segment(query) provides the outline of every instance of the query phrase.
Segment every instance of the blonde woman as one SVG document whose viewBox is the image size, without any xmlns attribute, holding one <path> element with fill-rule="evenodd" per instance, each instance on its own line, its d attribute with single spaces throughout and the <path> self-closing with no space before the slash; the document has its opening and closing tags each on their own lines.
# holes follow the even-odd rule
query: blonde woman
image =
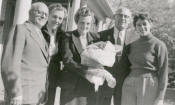
<svg viewBox="0 0 175 105">
<path fill-rule="evenodd" d="M 49 14 L 50 12 L 47 23 L 42 29 L 42 32 L 46 40 L 49 47 L 48 49 L 50 60 L 48 70 L 48 86 L 47 97 L 47 101 L 46 105 L 54 105 L 54 102 L 56 93 L 57 83 L 59 75 L 60 69 L 62 69 L 61 61 L 62 61 L 61 53 L 62 49 L 61 47 L 64 31 L 62 29 L 62 24 L 64 20 L 65 20 L 67 15 L 67 10 L 59 3 L 55 3 L 57 4 L 51 4 L 49 7 Z"/>
</svg>

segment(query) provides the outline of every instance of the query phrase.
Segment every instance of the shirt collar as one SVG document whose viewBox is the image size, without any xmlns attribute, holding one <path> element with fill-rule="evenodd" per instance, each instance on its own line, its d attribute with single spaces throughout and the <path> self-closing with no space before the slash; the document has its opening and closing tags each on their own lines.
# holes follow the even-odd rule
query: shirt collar
<svg viewBox="0 0 175 105">
<path fill-rule="evenodd" d="M 121 32 L 120 30 L 120 37 L 122 42 L 122 46 L 124 43 L 126 34 L 126 30 L 122 30 Z M 119 37 L 119 31 L 115 26 L 114 28 L 114 35 L 113 33 L 114 39 L 115 39 Z"/>
<path fill-rule="evenodd" d="M 116 27 L 114 27 L 114 39 L 115 37 L 118 37 L 119 34 L 119 30 Z M 126 32 L 125 30 L 120 31 L 120 33 L 122 33 L 122 36 L 120 36 L 121 39 L 124 40 Z M 115 36 L 116 34 L 117 36 Z M 121 34 L 120 35 L 121 35 Z"/>
<path fill-rule="evenodd" d="M 117 34 L 118 36 L 119 31 L 115 26 L 114 28 L 114 34 Z M 125 32 L 127 31 L 123 30 L 119 32 L 123 33 L 125 36 Z"/>
</svg>

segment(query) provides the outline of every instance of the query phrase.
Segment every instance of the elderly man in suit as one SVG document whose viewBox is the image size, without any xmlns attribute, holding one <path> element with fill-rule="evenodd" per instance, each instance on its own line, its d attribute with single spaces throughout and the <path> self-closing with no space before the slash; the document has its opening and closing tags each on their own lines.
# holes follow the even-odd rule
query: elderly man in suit
<svg viewBox="0 0 175 105">
<path fill-rule="evenodd" d="M 43 101 L 45 96 L 47 71 L 48 61 L 47 45 L 45 40 L 41 32 L 41 28 L 46 22 L 48 18 L 48 8 L 44 3 L 40 2 L 35 2 L 37 3 L 33 3 L 29 12 L 29 21 L 28 21 L 23 24 L 17 25 L 13 27 L 4 44 L 4 48 L 2 60 L 2 75 L 3 81 L 5 88 L 6 94 L 6 98 L 5 100 L 7 105 L 40 105 Z"/>
<path fill-rule="evenodd" d="M 133 35 L 132 30 L 131 32 L 129 28 L 128 30 L 129 25 L 131 22 L 131 15 L 132 15 L 130 10 L 124 7 L 120 7 L 115 13 L 113 19 L 114 17 L 115 22 L 115 26 L 113 28 L 99 32 L 101 40 L 104 41 L 111 41 L 114 45 L 123 47 L 122 48 L 122 51 L 118 53 L 117 53 L 116 57 L 116 61 L 112 68 L 106 67 L 106 69 L 110 71 L 116 78 L 117 83 L 115 89 L 113 90 L 111 89 L 110 93 L 113 92 L 114 92 L 114 105 L 120 105 L 121 101 L 121 97 L 122 85 L 124 80 L 126 76 L 129 72 L 129 70 L 125 71 L 122 70 L 122 68 L 119 68 L 119 63 L 121 58 L 122 52 L 123 54 L 123 49 L 133 41 L 137 39 L 136 35 Z"/>
</svg>

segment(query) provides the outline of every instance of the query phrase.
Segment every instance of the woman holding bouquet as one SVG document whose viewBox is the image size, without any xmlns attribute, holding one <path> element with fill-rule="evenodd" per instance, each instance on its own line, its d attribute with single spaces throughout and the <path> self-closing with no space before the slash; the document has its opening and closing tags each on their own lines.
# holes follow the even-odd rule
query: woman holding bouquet
<svg viewBox="0 0 175 105">
<path fill-rule="evenodd" d="M 62 50 L 63 50 L 63 58 L 64 68 L 61 74 L 60 79 L 61 82 L 59 83 L 62 89 L 61 92 L 60 104 L 63 105 L 109 105 L 111 100 L 111 98 L 104 95 L 99 97 L 99 94 L 96 93 L 94 89 L 94 84 L 105 81 L 107 79 L 109 83 L 107 84 L 115 84 L 115 80 L 111 74 L 107 71 L 103 69 L 100 69 L 92 70 L 88 68 L 90 67 L 81 63 L 81 54 L 87 46 L 96 42 L 99 40 L 98 35 L 98 34 L 91 32 L 90 31 L 91 25 L 93 24 L 94 20 L 94 14 L 89 8 L 85 7 L 83 7 L 78 10 L 75 16 L 75 21 L 77 25 L 77 29 L 73 31 L 65 33 L 65 38 L 64 38 Z M 91 78 L 91 77 L 96 76 L 100 78 L 102 78 L 96 81 Z"/>
<path fill-rule="evenodd" d="M 125 55 L 122 55 L 126 58 L 127 57 L 130 64 L 128 66 L 131 71 L 129 75 L 125 80 L 123 85 L 122 94 L 122 105 L 163 105 L 163 100 L 164 98 L 168 80 L 168 54 L 167 49 L 165 44 L 154 36 L 153 36 L 151 32 L 152 24 L 153 26 L 152 21 L 147 14 L 141 14 L 143 13 L 136 15 L 135 14 L 133 23 L 135 27 L 136 32 L 140 35 L 140 38 L 129 46 L 129 53 Z M 124 65 L 126 66 L 126 61 Z"/>
</svg>

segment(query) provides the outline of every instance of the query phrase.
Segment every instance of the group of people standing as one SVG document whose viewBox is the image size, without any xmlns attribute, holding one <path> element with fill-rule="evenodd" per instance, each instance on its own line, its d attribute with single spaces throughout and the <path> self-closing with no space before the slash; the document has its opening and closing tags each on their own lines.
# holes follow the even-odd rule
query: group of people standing
<svg viewBox="0 0 175 105">
<path fill-rule="evenodd" d="M 115 20 L 115 24 L 113 28 L 96 33 L 97 32 L 91 32 L 91 27 L 95 20 L 93 11 L 92 11 L 87 7 L 83 7 L 78 10 L 74 17 L 75 21 L 77 25 L 77 29 L 69 32 L 64 32 L 62 26 L 65 18 L 67 18 L 67 10 L 60 4 L 51 4 L 48 8 L 43 2 L 37 2 L 32 4 L 29 14 L 29 20 L 23 24 L 17 25 L 11 29 L 4 44 L 4 48 L 2 58 L 2 76 L 5 89 L 5 105 L 54 105 L 55 96 L 57 87 L 61 87 L 60 94 L 60 105 L 111 105 L 111 100 L 113 96 L 114 105 L 163 105 L 163 102 L 167 85 L 168 75 L 168 53 L 165 44 L 154 36 L 151 32 L 153 24 L 152 20 L 147 14 L 139 13 L 132 18 L 132 14 L 130 10 L 124 7 L 120 7 L 114 14 L 113 19 Z M 112 67 L 104 67 L 104 71 L 98 72 L 90 70 L 88 66 L 81 64 L 81 52 L 89 45 L 100 41 L 109 41 L 114 45 L 122 46 L 122 51 L 116 54 L 115 63 Z M 106 80 L 102 86 L 101 85 L 96 93 L 94 90 L 94 81 L 88 78 L 88 75 L 97 75 L 107 79 L 112 84 L 117 84 L 114 88 L 109 87 Z M 131 32 L 128 28 L 132 22 L 136 32 Z M 115 81 L 111 76 L 115 78 Z"/>
</svg>

